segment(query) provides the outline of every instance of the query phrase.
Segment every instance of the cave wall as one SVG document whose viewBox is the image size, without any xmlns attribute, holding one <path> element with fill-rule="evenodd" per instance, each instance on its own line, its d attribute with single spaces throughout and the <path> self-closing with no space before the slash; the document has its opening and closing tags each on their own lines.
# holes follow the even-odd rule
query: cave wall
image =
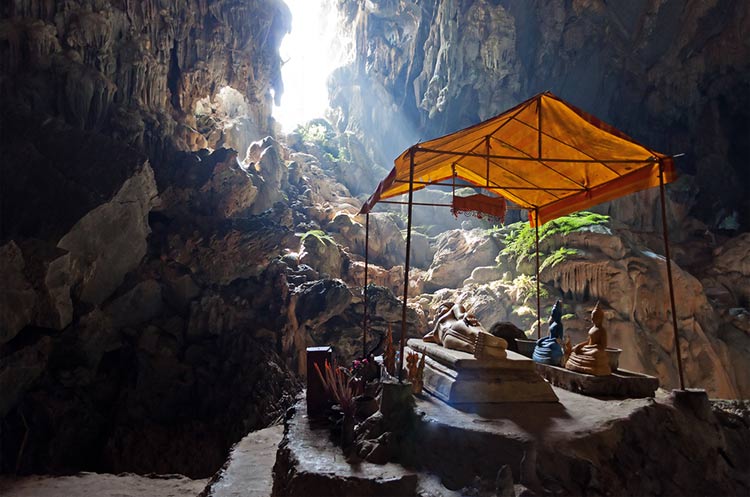
<svg viewBox="0 0 750 497">
<path fill-rule="evenodd" d="M 360 132 L 373 148 L 384 151 L 379 158 L 385 164 L 414 142 L 440 136 L 488 118 L 546 89 L 621 129 L 641 143 L 664 152 L 686 154 L 676 162 L 681 173 L 692 176 L 691 185 L 698 185 L 687 200 L 689 210 L 713 229 L 734 215 L 745 231 L 750 223 L 750 205 L 744 193 L 750 185 L 745 166 L 748 154 L 746 137 L 750 135 L 750 104 L 746 90 L 750 81 L 750 49 L 743 34 L 750 30 L 750 4 L 736 0 L 691 1 L 669 0 L 643 0 L 628 2 L 605 2 L 601 0 L 443 0 L 432 2 L 382 0 L 376 1 L 338 0 L 345 24 L 350 22 L 355 55 L 353 64 L 338 71 L 331 82 L 332 106 L 337 109 L 340 128 Z"/>
<path fill-rule="evenodd" d="M 299 244 L 280 217 L 246 220 L 274 206 L 288 180 L 281 146 L 267 135 L 273 135 L 272 96 L 282 94 L 278 48 L 291 23 L 286 4 L 277 0 L 63 1 L 4 1 L 0 23 L 0 150 L 1 160 L 0 288 L 0 471 L 15 472 L 135 471 L 210 476 L 223 462 L 229 447 L 249 430 L 265 426 L 281 415 L 300 385 L 282 355 L 283 287 L 270 263 L 285 247 Z M 246 132 L 240 140 L 223 126 L 216 95 L 227 85 L 240 95 Z M 251 158 L 221 148 L 224 144 L 255 142 Z M 240 162 L 252 159 L 252 167 L 244 170 Z M 195 112 L 200 100 L 208 110 Z"/>
<path fill-rule="evenodd" d="M 384 165 L 414 143 L 448 133 L 488 118 L 546 89 L 621 129 L 637 141 L 662 152 L 685 155 L 676 159 L 680 180 L 667 186 L 667 216 L 678 288 L 677 311 L 688 385 L 705 387 L 714 396 L 747 397 L 747 361 L 750 351 L 748 292 L 738 280 L 744 269 L 738 258 L 747 257 L 746 233 L 750 225 L 746 160 L 750 121 L 747 87 L 750 82 L 750 47 L 744 34 L 750 31 L 750 3 L 730 0 L 698 1 L 654 0 L 607 2 L 600 0 L 441 0 L 433 2 L 382 0 L 339 0 L 343 24 L 349 27 L 354 52 L 353 63 L 335 72 L 329 85 L 337 128 L 358 134 Z M 658 190 L 648 190 L 594 208 L 612 216 L 611 230 L 604 243 L 625 243 L 633 253 L 602 255 L 595 245 L 578 246 L 575 237 L 560 237 L 544 250 L 550 253 L 560 246 L 581 248 L 580 256 L 566 261 L 541 276 L 551 298 L 563 298 L 568 309 L 583 318 L 594 303 L 592 294 L 613 308 L 609 317 L 615 341 L 626 349 L 626 367 L 658 375 L 665 387 L 677 386 L 671 316 L 662 265 L 664 250 Z M 506 295 L 492 287 L 474 287 L 466 271 L 457 273 L 447 292 L 483 301 L 489 293 L 495 309 L 505 309 Z M 412 275 L 431 291 L 430 272 Z M 503 260 L 499 272 L 517 272 L 514 262 Z M 434 217 L 416 209 L 416 224 Z M 570 327 L 582 334 L 588 326 L 581 320 Z M 432 304 L 441 299 L 437 294 L 420 298 Z M 506 319 L 502 312 L 493 311 L 486 317 Z M 534 266 L 526 265 L 520 272 L 533 275 Z"/>
</svg>

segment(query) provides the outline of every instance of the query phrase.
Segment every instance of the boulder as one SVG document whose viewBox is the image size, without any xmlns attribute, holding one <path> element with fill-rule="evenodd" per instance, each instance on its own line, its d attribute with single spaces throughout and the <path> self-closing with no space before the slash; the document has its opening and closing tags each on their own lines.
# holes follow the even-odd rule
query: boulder
<svg viewBox="0 0 750 497">
<path fill-rule="evenodd" d="M 147 237 L 150 232 L 148 221 L 148 214 L 154 203 L 157 193 L 152 169 L 146 161 L 137 173 L 125 181 L 113 199 L 95 208 L 78 221 L 69 232 L 60 239 L 58 246 L 70 253 L 74 277 L 81 282 L 80 298 L 83 302 L 99 305 L 111 295 L 122 282 L 125 274 L 134 269 L 140 262 L 147 250 Z"/>
<path fill-rule="evenodd" d="M 11 241 L 0 247 L 0 279 L 4 282 L 0 287 L 0 301 L 3 310 L 0 314 L 0 344 L 6 343 L 15 337 L 17 333 L 32 321 L 34 308 L 37 301 L 37 296 L 31 283 L 24 274 L 25 264 L 22 252 L 15 242 Z"/>
<path fill-rule="evenodd" d="M 311 328 L 315 328 L 343 312 L 349 305 L 352 299 L 351 291 L 342 281 L 333 279 L 324 279 L 301 285 L 295 292 L 296 304 L 295 308 L 296 318 L 299 324 Z"/>
<path fill-rule="evenodd" d="M 474 269 L 479 266 L 486 266 L 493 263 L 499 252 L 499 247 L 494 239 L 488 236 L 484 230 L 476 229 L 470 231 L 460 230 L 453 230 L 438 236 L 436 253 L 426 275 L 425 290 L 433 291 L 443 287 L 456 288 L 462 285 L 463 281 L 469 277 Z"/>
<path fill-rule="evenodd" d="M 315 231 L 303 235 L 302 242 L 302 249 L 300 255 L 300 262 L 309 265 L 324 277 L 331 278 L 340 278 L 342 275 L 342 266 L 344 258 L 339 246 L 331 237 L 323 232 Z"/>
<path fill-rule="evenodd" d="M 42 336 L 29 346 L 20 349 L 9 354 L 4 354 L 0 363 L 0 390 L 2 394 L 0 398 L 0 419 L 4 418 L 11 408 L 16 405 L 20 396 L 45 372 L 52 350 L 52 339 L 46 336 Z"/>
<path fill-rule="evenodd" d="M 132 327 L 151 320 L 158 316 L 162 311 L 163 307 L 161 286 L 156 280 L 147 280 L 139 283 L 125 294 L 117 298 L 103 308 L 104 312 L 109 316 L 112 326 L 118 329 L 125 327 Z"/>
</svg>

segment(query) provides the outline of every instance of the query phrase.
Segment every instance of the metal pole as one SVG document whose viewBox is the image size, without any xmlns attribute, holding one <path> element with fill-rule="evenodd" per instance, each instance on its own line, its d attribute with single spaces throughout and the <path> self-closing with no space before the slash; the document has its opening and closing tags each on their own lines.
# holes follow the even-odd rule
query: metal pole
<svg viewBox="0 0 750 497">
<path fill-rule="evenodd" d="M 489 180 L 490 161 L 489 157 L 491 148 L 490 145 L 490 138 L 491 137 L 487 136 L 485 137 L 486 141 L 486 178 L 485 187 L 490 187 Z"/>
<path fill-rule="evenodd" d="M 541 334 L 540 319 L 540 278 L 539 243 L 539 221 L 538 206 L 535 209 L 535 235 L 536 257 L 536 286 L 537 308 L 537 339 L 539 339 Z"/>
<path fill-rule="evenodd" d="M 411 233 L 412 221 L 413 193 L 414 169 L 414 149 L 410 149 L 410 179 L 408 203 L 407 225 L 406 244 L 406 251 L 404 275 L 404 290 L 402 308 L 402 325 L 400 343 L 400 347 L 398 371 L 398 380 L 402 383 L 403 371 L 404 350 L 407 331 L 406 319 L 410 264 Z"/>
<path fill-rule="evenodd" d="M 538 95 L 538 108 L 537 110 L 538 114 L 538 157 L 541 161 L 542 153 L 542 95 Z"/>
<path fill-rule="evenodd" d="M 680 385 L 681 390 L 685 389 L 684 379 L 682 365 L 681 351 L 679 339 L 672 274 L 667 222 L 666 213 L 665 188 L 664 181 L 663 164 L 660 159 L 659 164 L 660 198 L 663 229 L 663 235 L 665 247 L 665 251 L 667 274 L 673 325 L 674 338 L 677 357 L 677 361 Z"/>
<path fill-rule="evenodd" d="M 364 307 L 363 326 L 363 358 L 367 358 L 367 330 L 368 308 L 368 297 L 367 292 L 368 280 L 369 258 L 369 211 L 366 215 L 366 223 L 365 227 L 366 229 L 365 252 L 365 268 L 363 292 Z"/>
</svg>

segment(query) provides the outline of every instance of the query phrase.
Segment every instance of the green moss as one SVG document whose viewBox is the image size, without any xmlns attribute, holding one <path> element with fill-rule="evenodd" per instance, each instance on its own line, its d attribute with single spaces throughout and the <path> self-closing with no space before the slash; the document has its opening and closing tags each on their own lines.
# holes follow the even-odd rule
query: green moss
<svg viewBox="0 0 750 497">
<path fill-rule="evenodd" d="M 308 237 L 313 236 L 317 239 L 324 244 L 335 244 L 335 240 L 328 234 L 322 230 L 311 230 L 303 234 L 297 234 L 301 236 L 301 240 L 303 244 Z"/>
<path fill-rule="evenodd" d="M 565 235 L 589 226 L 602 225 L 609 223 L 609 216 L 594 213 L 586 211 L 582 211 L 566 216 L 562 216 L 543 225 L 539 228 L 539 242 L 551 236 L 559 234 Z M 500 256 L 508 256 L 518 261 L 524 259 L 534 252 L 535 244 L 535 228 L 530 227 L 527 222 L 518 222 L 509 226 L 509 233 L 504 240 L 505 248 L 501 251 Z"/>
<path fill-rule="evenodd" d="M 581 252 L 580 251 L 572 248 L 560 247 L 554 252 L 548 256 L 545 256 L 544 260 L 540 265 L 540 271 L 542 271 L 548 267 L 553 267 L 570 257 L 577 255 Z"/>
</svg>

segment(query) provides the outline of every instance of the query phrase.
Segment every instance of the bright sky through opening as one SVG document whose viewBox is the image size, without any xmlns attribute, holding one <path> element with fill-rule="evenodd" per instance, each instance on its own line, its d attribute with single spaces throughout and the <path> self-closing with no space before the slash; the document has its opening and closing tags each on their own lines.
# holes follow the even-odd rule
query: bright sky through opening
<svg viewBox="0 0 750 497">
<path fill-rule="evenodd" d="M 327 78 L 334 69 L 342 65 L 341 49 L 337 39 L 336 9 L 330 0 L 285 0 L 292 13 L 292 31 L 284 37 L 280 49 L 281 58 L 284 63 L 281 70 L 284 86 L 280 107 L 274 107 L 273 116 L 281 125 L 284 132 L 291 132 L 300 124 L 315 118 L 324 117 L 328 105 Z"/>
</svg>

